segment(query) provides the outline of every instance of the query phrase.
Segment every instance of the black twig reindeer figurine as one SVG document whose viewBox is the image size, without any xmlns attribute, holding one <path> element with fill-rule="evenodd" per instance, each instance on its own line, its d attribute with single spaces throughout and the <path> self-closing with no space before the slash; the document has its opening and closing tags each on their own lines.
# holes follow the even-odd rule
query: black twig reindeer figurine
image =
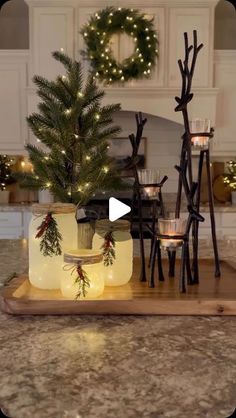
<svg viewBox="0 0 236 418">
<path fill-rule="evenodd" d="M 139 157 L 138 156 L 139 147 L 141 142 L 144 127 L 147 121 L 143 116 L 141 112 L 140 112 L 135 115 L 137 128 L 136 131 L 136 135 L 130 133 L 129 138 L 131 143 L 132 149 L 132 155 L 131 159 L 134 173 L 134 191 L 133 204 L 136 198 L 137 199 L 138 205 L 139 229 L 140 251 L 141 258 L 141 262 L 140 281 L 146 282 L 146 275 L 145 254 L 144 243 L 143 224 L 142 207 L 142 203 L 140 189 L 139 185 L 138 168 Z"/>
<path fill-rule="evenodd" d="M 182 88 L 180 97 L 175 97 L 176 102 L 178 103 L 175 109 L 176 112 L 181 111 L 183 116 L 185 133 L 182 138 L 183 140 L 180 161 L 180 165 L 175 217 L 179 219 L 181 207 L 183 180 L 184 182 L 183 171 L 185 166 L 186 177 L 190 190 L 192 190 L 193 183 L 192 160 L 192 139 L 198 136 L 212 138 L 214 130 L 212 128 L 209 133 L 191 133 L 190 128 L 188 109 L 188 105 L 193 98 L 193 93 L 191 92 L 192 84 L 197 58 L 200 51 L 203 47 L 203 44 L 198 44 L 197 31 L 193 30 L 193 45 L 189 45 L 188 34 L 184 32 L 185 55 L 184 60 L 179 60 L 178 63 L 182 80 Z M 199 159 L 198 178 L 197 186 L 195 186 L 195 192 L 193 196 L 192 205 L 193 209 L 198 213 L 199 212 L 202 174 L 204 156 L 206 156 L 206 163 L 208 183 L 208 189 L 210 212 L 212 236 L 215 260 L 215 277 L 220 276 L 220 269 L 218 252 L 216 234 L 214 210 L 214 203 L 212 185 L 209 148 L 201 151 Z M 192 263 L 193 278 L 192 283 L 199 283 L 198 258 L 198 230 L 199 222 L 196 217 L 192 223 L 193 255 L 193 265 Z M 175 257 L 175 252 L 170 258 L 170 275 L 174 275 Z"/>
</svg>

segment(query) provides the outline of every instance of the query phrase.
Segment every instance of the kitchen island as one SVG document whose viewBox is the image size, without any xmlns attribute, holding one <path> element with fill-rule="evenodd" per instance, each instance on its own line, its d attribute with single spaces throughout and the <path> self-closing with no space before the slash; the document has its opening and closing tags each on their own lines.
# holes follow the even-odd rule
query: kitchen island
<svg viewBox="0 0 236 418">
<path fill-rule="evenodd" d="M 1 314 L 0 339 L 1 365 L 0 404 L 6 414 L 13 418 L 140 418 L 144 417 L 149 418 L 227 418 L 236 407 L 235 383 L 236 379 L 236 319 L 228 317 L 186 317 L 90 316 L 26 316 L 20 317 Z M 27 270 L 27 242 L 23 240 L 0 240 L 0 279 L 2 284 L 13 272 L 21 273 Z M 219 241 L 221 258 L 236 259 L 236 241 Z M 200 247 L 201 255 L 211 257 L 211 248 L 202 240 Z"/>
</svg>

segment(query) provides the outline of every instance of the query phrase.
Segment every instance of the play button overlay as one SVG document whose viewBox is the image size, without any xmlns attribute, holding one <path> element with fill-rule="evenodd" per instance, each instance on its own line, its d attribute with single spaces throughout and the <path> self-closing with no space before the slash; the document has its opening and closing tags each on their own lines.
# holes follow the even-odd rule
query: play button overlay
<svg viewBox="0 0 236 418">
<path fill-rule="evenodd" d="M 130 207 L 119 200 L 113 197 L 112 197 L 110 198 L 109 199 L 109 219 L 112 223 L 113 222 L 119 219 L 131 211 L 131 209 Z"/>
</svg>

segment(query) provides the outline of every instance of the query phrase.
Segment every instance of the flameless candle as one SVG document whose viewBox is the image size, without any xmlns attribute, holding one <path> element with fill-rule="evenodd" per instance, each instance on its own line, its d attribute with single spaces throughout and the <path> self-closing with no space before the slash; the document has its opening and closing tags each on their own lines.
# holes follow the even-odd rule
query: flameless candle
<svg viewBox="0 0 236 418">
<path fill-rule="evenodd" d="M 51 213 L 57 224 L 58 230 L 62 237 L 61 244 L 61 248 L 62 252 L 69 248 L 77 248 L 78 237 L 77 230 L 77 225 L 75 217 L 75 206 L 71 204 L 53 203 L 55 204 L 36 204 L 32 206 L 32 211 L 33 213 L 29 228 L 29 279 L 32 285 L 41 289 L 59 289 L 62 275 L 63 277 L 63 272 L 61 268 L 63 261 L 63 254 L 59 255 L 47 256 L 43 255 L 40 249 L 41 239 L 36 237 L 43 220 L 48 213 Z"/>
<path fill-rule="evenodd" d="M 104 279 L 102 273 L 102 265 L 103 256 L 101 252 L 88 249 L 71 250 L 64 254 L 64 261 L 65 263 L 62 267 L 63 274 L 61 280 L 61 291 L 63 296 L 70 299 L 93 299 L 99 297 L 103 293 L 104 287 Z M 83 280 L 82 274 L 86 280 L 87 283 L 84 287 L 84 295 L 81 291 L 81 287 L 82 283 L 78 281 Z"/>
<path fill-rule="evenodd" d="M 105 219 L 96 221 L 95 228 L 95 234 L 93 238 L 93 249 L 103 251 L 104 260 L 103 265 L 102 275 L 105 281 L 105 286 L 119 286 L 127 284 L 132 276 L 133 268 L 133 241 L 130 232 L 130 223 L 125 220 L 118 220 L 114 222 Z"/>
</svg>

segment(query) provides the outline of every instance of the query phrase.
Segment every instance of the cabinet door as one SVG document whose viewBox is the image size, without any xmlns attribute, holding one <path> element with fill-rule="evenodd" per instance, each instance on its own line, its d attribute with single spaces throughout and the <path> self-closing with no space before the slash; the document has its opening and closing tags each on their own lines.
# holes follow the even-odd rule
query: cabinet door
<svg viewBox="0 0 236 418">
<path fill-rule="evenodd" d="M 23 234 L 22 213 L 20 212 L 0 212 L 0 239 L 17 239 L 22 238 Z"/>
<path fill-rule="evenodd" d="M 216 126 L 215 137 L 213 141 L 213 150 L 214 154 L 222 156 L 230 156 L 234 157 L 236 154 L 236 138 L 235 134 L 236 130 L 235 105 L 236 101 L 236 51 L 215 51 L 215 86 L 219 88 L 218 98 L 217 99 L 216 122 Z"/>
<path fill-rule="evenodd" d="M 169 54 L 168 83 L 170 87 L 177 87 L 181 85 L 181 80 L 179 68 L 177 64 L 177 60 L 184 57 L 184 47 L 183 32 L 188 32 L 190 44 L 192 41 L 192 37 L 193 29 L 196 29 L 198 33 L 198 42 L 204 44 L 204 48 L 199 55 L 194 77 L 193 84 L 196 87 L 210 87 L 212 82 L 212 63 L 213 51 L 209 28 L 212 17 L 208 7 L 196 7 L 198 8 L 190 7 L 178 7 L 174 8 L 171 8 L 169 13 Z"/>
<path fill-rule="evenodd" d="M 0 127 L 0 153 L 22 153 L 24 150 L 24 143 L 27 135 L 26 122 L 26 96 L 25 92 L 26 86 L 26 75 L 28 55 L 27 53 L 13 52 L 8 52 L 0 51 Z"/>
</svg>

